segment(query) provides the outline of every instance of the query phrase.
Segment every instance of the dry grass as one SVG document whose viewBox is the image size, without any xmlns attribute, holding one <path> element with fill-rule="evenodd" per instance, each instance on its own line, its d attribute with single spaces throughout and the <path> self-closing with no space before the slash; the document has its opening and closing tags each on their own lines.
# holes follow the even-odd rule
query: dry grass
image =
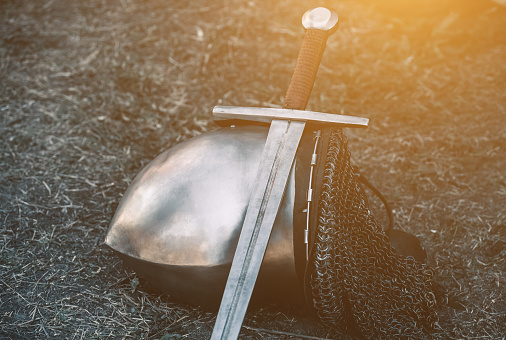
<svg viewBox="0 0 506 340">
<path fill-rule="evenodd" d="M 289 80 L 301 37 L 300 16 L 311 4 L 300 1 L 235 1 L 90 0 L 82 3 L 59 0 L 5 0 L 0 3 L 0 167 L 0 338 L 14 339 L 57 338 L 75 339 L 106 338 L 201 339 L 209 336 L 216 314 L 177 303 L 158 293 L 128 269 L 102 244 L 109 222 L 124 190 L 140 168 L 165 148 L 214 127 L 210 112 L 215 104 L 263 106 L 279 106 Z M 506 236 L 506 157 L 506 35 L 505 9 L 483 1 L 471 9 L 450 1 L 438 12 L 426 13 L 427 6 L 406 15 L 391 12 L 385 0 L 375 4 L 341 1 L 322 1 L 338 9 L 342 20 L 340 31 L 330 39 L 309 109 L 366 116 L 372 119 L 372 127 L 368 132 L 349 131 L 354 161 L 391 201 L 399 227 L 419 235 L 426 247 L 439 283 L 448 290 L 440 309 L 441 321 L 435 337 L 459 339 L 504 339 L 506 332 L 505 274 Z M 255 309 L 248 315 L 242 335 L 243 339 L 296 338 L 292 333 L 318 338 L 334 338 L 343 336 L 327 329 L 297 307 L 272 305 Z"/>
</svg>

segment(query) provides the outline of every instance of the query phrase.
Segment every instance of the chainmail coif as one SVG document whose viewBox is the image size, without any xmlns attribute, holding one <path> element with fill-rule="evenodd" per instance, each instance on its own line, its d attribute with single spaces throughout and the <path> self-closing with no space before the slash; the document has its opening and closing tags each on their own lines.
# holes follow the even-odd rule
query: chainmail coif
<svg viewBox="0 0 506 340">
<path fill-rule="evenodd" d="M 432 329 L 437 320 L 435 309 L 436 299 L 434 293 L 433 272 L 423 264 L 416 262 L 413 258 L 398 255 L 389 243 L 386 235 L 380 226 L 376 223 L 367 207 L 363 191 L 356 180 L 350 161 L 347 138 L 340 129 L 334 129 L 331 133 L 322 183 L 323 188 L 319 200 L 316 238 L 310 260 L 314 266 L 310 278 L 310 282 L 314 308 L 321 319 L 342 329 L 356 329 L 366 338 L 423 338 L 426 330 Z"/>
</svg>

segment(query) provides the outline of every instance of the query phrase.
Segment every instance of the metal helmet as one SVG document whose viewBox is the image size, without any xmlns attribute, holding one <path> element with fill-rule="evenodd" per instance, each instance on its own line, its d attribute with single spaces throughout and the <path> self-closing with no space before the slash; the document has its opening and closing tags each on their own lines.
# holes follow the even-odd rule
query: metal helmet
<svg viewBox="0 0 506 340">
<path fill-rule="evenodd" d="M 194 304 L 214 306 L 219 304 L 229 272 L 268 131 L 267 127 L 250 125 L 223 128 L 197 136 L 179 144 L 161 154 L 144 168 L 136 177 L 124 195 L 112 221 L 105 243 L 118 253 L 121 258 L 141 276 L 163 291 L 177 298 Z M 255 290 L 255 295 L 264 297 L 279 296 L 294 299 L 302 298 L 301 289 L 296 272 L 294 249 L 294 230 L 295 166 L 291 174 L 280 210 L 273 229 Z"/>
<path fill-rule="evenodd" d="M 306 304 L 324 321 L 346 328 L 353 324 L 369 337 L 388 337 L 408 325 L 419 336 L 417 323 L 435 324 L 432 276 L 425 266 L 414 263 L 417 253 L 423 250 L 414 236 L 398 231 L 390 232 L 390 240 L 372 217 L 352 166 L 345 136 L 339 129 L 324 129 L 322 134 L 307 132 L 303 135 L 255 287 L 254 301 L 273 298 Z M 144 168 L 134 180 L 123 197 L 111 223 L 105 242 L 136 272 L 156 287 L 177 299 L 202 306 L 217 307 L 224 290 L 267 135 L 267 127 L 252 125 L 222 128 L 190 139 L 164 152 Z M 371 310 L 370 303 L 380 298 L 380 307 Z M 303 234 L 307 225 L 313 228 L 308 236 Z M 305 241 L 309 244 L 309 256 L 305 249 Z"/>
</svg>

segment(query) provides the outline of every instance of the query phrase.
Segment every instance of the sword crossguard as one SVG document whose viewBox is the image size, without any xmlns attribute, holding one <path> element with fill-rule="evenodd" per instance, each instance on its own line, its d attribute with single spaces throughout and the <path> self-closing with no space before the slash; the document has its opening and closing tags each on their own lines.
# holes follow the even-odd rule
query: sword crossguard
<svg viewBox="0 0 506 340">
<path fill-rule="evenodd" d="M 273 119 L 305 122 L 314 126 L 324 126 L 360 128 L 367 128 L 369 123 L 369 119 L 360 117 L 339 115 L 335 114 L 310 111 L 286 109 L 250 107 L 221 106 L 216 106 L 212 109 L 215 122 L 219 124 L 223 121 L 228 123 L 243 120 L 253 122 L 270 124 Z"/>
<path fill-rule="evenodd" d="M 293 75 L 284 100 L 283 109 L 305 110 L 311 93 L 325 47 L 328 36 L 337 30 L 338 26 L 338 17 L 336 12 L 323 7 L 319 7 L 308 11 L 302 16 L 302 24 L 306 30 L 299 53 Z"/>
</svg>

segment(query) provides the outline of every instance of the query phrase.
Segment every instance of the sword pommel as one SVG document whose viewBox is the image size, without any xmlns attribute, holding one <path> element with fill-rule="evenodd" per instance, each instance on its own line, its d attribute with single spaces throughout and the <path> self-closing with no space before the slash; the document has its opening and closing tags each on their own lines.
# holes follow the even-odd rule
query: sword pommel
<svg viewBox="0 0 506 340">
<path fill-rule="evenodd" d="M 308 11 L 303 15 L 302 20 L 302 24 L 305 29 L 316 29 L 326 31 L 330 34 L 334 33 L 338 27 L 338 16 L 336 12 L 323 7 L 319 7 Z"/>
</svg>

